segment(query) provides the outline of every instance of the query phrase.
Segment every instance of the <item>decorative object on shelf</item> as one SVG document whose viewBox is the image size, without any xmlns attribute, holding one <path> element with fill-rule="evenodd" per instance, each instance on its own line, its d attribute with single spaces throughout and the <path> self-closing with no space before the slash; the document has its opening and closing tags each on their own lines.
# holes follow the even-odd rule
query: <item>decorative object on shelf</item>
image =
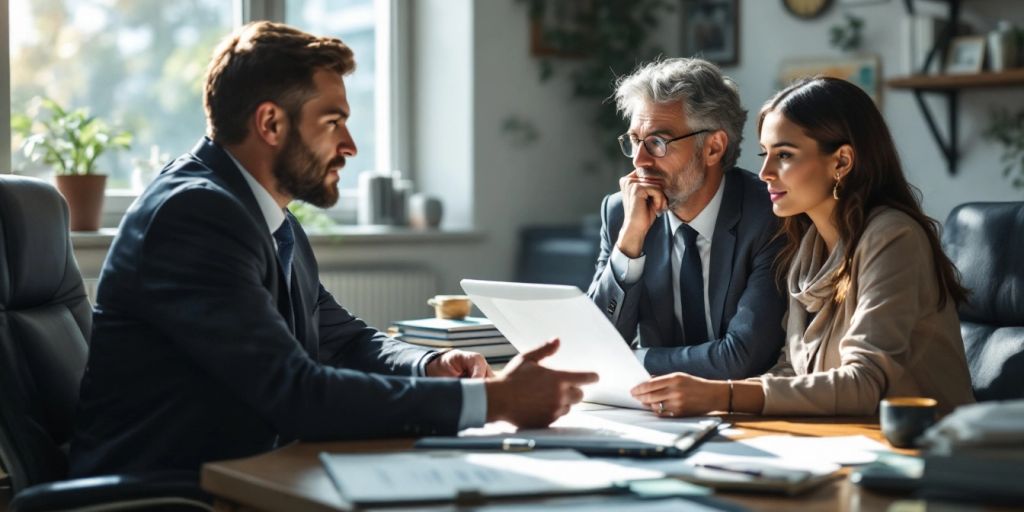
<svg viewBox="0 0 1024 512">
<path fill-rule="evenodd" d="M 358 203 L 357 222 L 361 225 L 407 226 L 409 222 L 409 202 L 412 195 L 413 185 L 412 180 L 402 179 L 401 171 L 393 171 L 389 174 L 376 171 L 364 171 L 359 176 L 357 203 Z"/>
<path fill-rule="evenodd" d="M 998 22 L 997 29 L 989 33 L 987 38 L 989 59 L 991 69 L 998 72 L 1017 67 L 1018 61 L 1018 33 L 1013 24 L 1006 20 L 1002 20 Z"/>
<path fill-rule="evenodd" d="M 544 29 L 545 43 L 553 47 L 552 54 L 539 56 L 539 77 L 542 83 L 555 76 L 555 65 L 564 62 L 567 66 L 572 96 L 594 106 L 595 148 L 603 154 L 616 181 L 621 174 L 623 162 L 616 138 L 623 130 L 623 122 L 616 111 L 614 103 L 605 101 L 613 91 L 613 82 L 617 75 L 628 73 L 641 63 L 667 53 L 654 42 L 659 26 L 659 20 L 676 9 L 677 3 L 670 0 L 638 0 L 627 2 L 620 0 L 586 0 L 589 8 L 574 9 L 571 14 L 578 19 L 566 22 L 564 27 L 554 26 Z M 548 9 L 554 9 L 564 0 L 517 0 L 528 5 L 528 14 L 531 24 L 548 16 Z M 555 58 L 566 54 L 579 56 L 571 61 Z M 577 27 L 587 27 L 585 33 L 581 36 Z"/>
<path fill-rule="evenodd" d="M 832 0 L 783 0 L 782 2 L 786 9 L 792 14 L 803 19 L 811 19 L 816 18 L 823 14 L 832 4 Z"/>
<path fill-rule="evenodd" d="M 983 134 L 985 139 L 996 142 L 1002 146 L 1003 152 L 1001 156 L 1001 162 L 1004 166 L 1003 175 L 1011 178 L 1014 188 L 1024 189 L 1024 109 L 1018 110 L 1015 114 L 1004 108 L 992 111 L 990 123 Z"/>
<path fill-rule="evenodd" d="M 682 55 L 701 57 L 722 66 L 731 66 L 739 63 L 739 0 L 684 0 L 682 4 Z"/>
<path fill-rule="evenodd" d="M 845 23 L 835 25 L 830 28 L 830 45 L 844 52 L 852 52 L 860 49 L 862 41 L 862 31 L 864 23 L 864 19 L 848 13 L 844 15 Z"/>
<path fill-rule="evenodd" d="M 411 195 L 409 202 L 409 223 L 411 227 L 422 230 L 427 229 L 436 229 L 440 226 L 443 214 L 443 205 L 440 199 L 421 193 Z"/>
<path fill-rule="evenodd" d="M 984 59 L 986 42 L 984 37 L 980 36 L 962 36 L 954 39 L 951 44 L 946 63 L 945 72 L 948 74 L 973 74 L 981 72 Z"/>
<path fill-rule="evenodd" d="M 861 56 L 788 59 L 782 62 L 779 75 L 779 89 L 801 78 L 811 76 L 820 75 L 844 79 L 859 86 L 870 95 L 876 104 L 881 104 L 880 75 L 880 61 L 878 56 L 873 55 Z"/>
<path fill-rule="evenodd" d="M 97 173 L 95 167 L 97 158 L 106 152 L 129 148 L 132 138 L 128 132 L 113 130 L 103 120 L 89 115 L 86 109 L 66 109 L 50 98 L 35 98 L 31 103 L 29 110 L 34 111 L 33 118 L 23 114 L 13 114 L 11 121 L 12 131 L 23 137 L 22 151 L 33 162 L 40 161 L 53 167 L 57 187 L 68 203 L 70 219 L 70 231 L 97 231 L 100 227 L 106 175 Z"/>
</svg>

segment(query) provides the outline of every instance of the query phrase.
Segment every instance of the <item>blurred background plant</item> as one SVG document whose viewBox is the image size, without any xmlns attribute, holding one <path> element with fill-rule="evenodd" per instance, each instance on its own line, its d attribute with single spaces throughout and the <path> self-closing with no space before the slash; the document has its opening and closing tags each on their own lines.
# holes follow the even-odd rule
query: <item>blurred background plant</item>
<svg viewBox="0 0 1024 512">
<path fill-rule="evenodd" d="M 132 135 L 125 131 L 118 131 L 108 126 L 103 120 L 89 114 L 86 109 L 66 109 L 52 99 L 36 97 L 28 109 L 32 116 L 22 113 L 12 114 L 12 131 L 23 138 L 22 153 L 33 162 L 40 161 L 52 167 L 56 175 L 85 175 L 96 174 L 96 160 L 107 151 L 130 149 Z"/>
<path fill-rule="evenodd" d="M 301 201 L 292 201 L 287 207 L 305 229 L 321 230 L 329 228 L 336 223 L 321 210 L 314 206 Z"/>
<path fill-rule="evenodd" d="M 844 52 L 852 52 L 860 49 L 862 42 L 862 34 L 864 23 L 864 19 L 848 13 L 844 15 L 845 22 L 840 24 L 834 25 L 830 28 L 830 45 Z"/>
<path fill-rule="evenodd" d="M 516 0 L 527 4 L 529 20 L 540 30 L 537 35 L 545 47 L 539 58 L 539 80 L 545 82 L 556 76 L 556 68 L 565 66 L 573 98 L 584 100 L 595 106 L 593 121 L 597 128 L 596 145 L 617 175 L 621 171 L 623 158 L 615 138 L 624 131 L 625 123 L 616 110 L 614 102 L 608 100 L 614 91 L 614 82 L 619 76 L 630 73 L 639 63 L 651 60 L 664 54 L 663 49 L 651 41 L 665 15 L 676 12 L 677 2 L 666 0 L 641 0 L 626 2 L 619 0 L 590 0 L 570 2 L 565 0 Z M 548 22 L 551 18 L 555 18 L 555 23 Z"/>
<path fill-rule="evenodd" d="M 1003 152 L 1001 156 L 1001 162 L 1004 166 L 1003 175 L 1011 179 L 1014 188 L 1024 188 L 1024 109 L 1013 112 L 1004 108 L 992 111 L 989 124 L 982 135 L 988 140 L 996 142 L 1002 146 Z"/>
</svg>

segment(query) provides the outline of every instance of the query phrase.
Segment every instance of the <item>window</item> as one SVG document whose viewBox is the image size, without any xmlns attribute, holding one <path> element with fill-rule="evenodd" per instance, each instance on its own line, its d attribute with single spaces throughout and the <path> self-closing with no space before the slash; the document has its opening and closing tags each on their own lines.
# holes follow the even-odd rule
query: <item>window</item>
<svg viewBox="0 0 1024 512">
<path fill-rule="evenodd" d="M 353 111 L 347 124 L 355 140 L 358 151 L 356 157 L 349 159 L 345 169 L 340 176 L 340 188 L 355 188 L 358 182 L 358 175 L 361 171 L 378 169 L 377 164 L 387 166 L 387 161 L 378 162 L 377 133 L 377 123 L 386 121 L 377 114 L 376 95 L 378 78 L 376 57 L 379 49 L 386 52 L 386 43 L 383 39 L 378 43 L 378 26 L 385 11 L 381 6 L 387 2 L 371 0 L 289 0 L 286 4 L 285 19 L 287 23 L 314 34 L 338 37 L 351 47 L 356 57 L 356 71 L 345 79 L 347 97 Z"/>
<path fill-rule="evenodd" d="M 355 188 L 360 171 L 391 167 L 393 142 L 389 118 L 394 96 L 389 88 L 391 67 L 390 17 L 394 0 L 117 0 L 92 0 L 0 1 L 1 8 L 6 2 L 10 19 L 9 74 L 11 81 L 11 112 L 32 114 L 34 97 L 50 97 L 70 108 L 82 107 L 133 134 L 132 149 L 102 156 L 97 167 L 108 176 L 108 191 L 140 190 L 165 161 L 189 150 L 206 129 L 202 101 L 202 78 L 214 45 L 243 18 L 278 19 L 313 33 L 339 37 L 355 50 L 358 70 L 346 79 L 348 97 L 354 111 L 349 124 L 359 151 L 341 175 L 341 188 Z M 21 174 L 47 176 L 53 172 L 45 166 L 31 163 L 20 151 L 21 138 L 11 135 L 12 169 Z"/>
<path fill-rule="evenodd" d="M 102 156 L 97 167 L 108 176 L 108 189 L 141 189 L 155 170 L 151 158 L 159 168 L 163 156 L 179 154 L 189 150 L 206 129 L 202 103 L 202 77 L 214 44 L 232 28 L 233 2 L 222 0 L 54 0 L 42 2 L 15 1 L 10 3 L 10 50 L 11 112 L 33 114 L 33 98 L 47 96 L 70 108 L 82 107 L 133 134 L 132 149 Z M 17 135 L 12 137 L 12 164 L 17 173 L 47 175 L 51 169 L 29 162 L 20 150 L 21 140 Z"/>
</svg>

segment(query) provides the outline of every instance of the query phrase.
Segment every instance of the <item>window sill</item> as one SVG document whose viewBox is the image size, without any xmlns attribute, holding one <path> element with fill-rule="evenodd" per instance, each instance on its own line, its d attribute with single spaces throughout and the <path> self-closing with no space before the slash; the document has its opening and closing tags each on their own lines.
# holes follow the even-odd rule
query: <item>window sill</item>
<svg viewBox="0 0 1024 512">
<path fill-rule="evenodd" d="M 326 229 L 306 231 L 312 246 L 326 246 L 344 243 L 376 244 L 473 242 L 481 240 L 485 237 L 480 231 L 469 229 L 418 230 L 406 227 L 380 226 L 338 226 Z M 83 249 L 108 248 L 117 233 L 117 228 L 104 228 L 94 232 L 71 232 L 71 240 L 75 249 Z"/>
</svg>

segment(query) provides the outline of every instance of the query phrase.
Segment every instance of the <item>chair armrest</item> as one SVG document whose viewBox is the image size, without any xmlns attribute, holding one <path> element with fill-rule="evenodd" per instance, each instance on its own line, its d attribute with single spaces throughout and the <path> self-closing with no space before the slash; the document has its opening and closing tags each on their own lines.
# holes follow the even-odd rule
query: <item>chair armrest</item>
<svg viewBox="0 0 1024 512">
<path fill-rule="evenodd" d="M 90 507 L 100 510 L 116 506 L 119 510 L 131 510 L 158 506 L 177 507 L 173 509 L 212 511 L 212 497 L 200 490 L 197 473 L 189 471 L 162 471 L 136 474 L 107 475 L 95 477 L 74 479 L 35 485 L 18 493 L 9 505 L 9 512 L 45 512 Z"/>
</svg>

